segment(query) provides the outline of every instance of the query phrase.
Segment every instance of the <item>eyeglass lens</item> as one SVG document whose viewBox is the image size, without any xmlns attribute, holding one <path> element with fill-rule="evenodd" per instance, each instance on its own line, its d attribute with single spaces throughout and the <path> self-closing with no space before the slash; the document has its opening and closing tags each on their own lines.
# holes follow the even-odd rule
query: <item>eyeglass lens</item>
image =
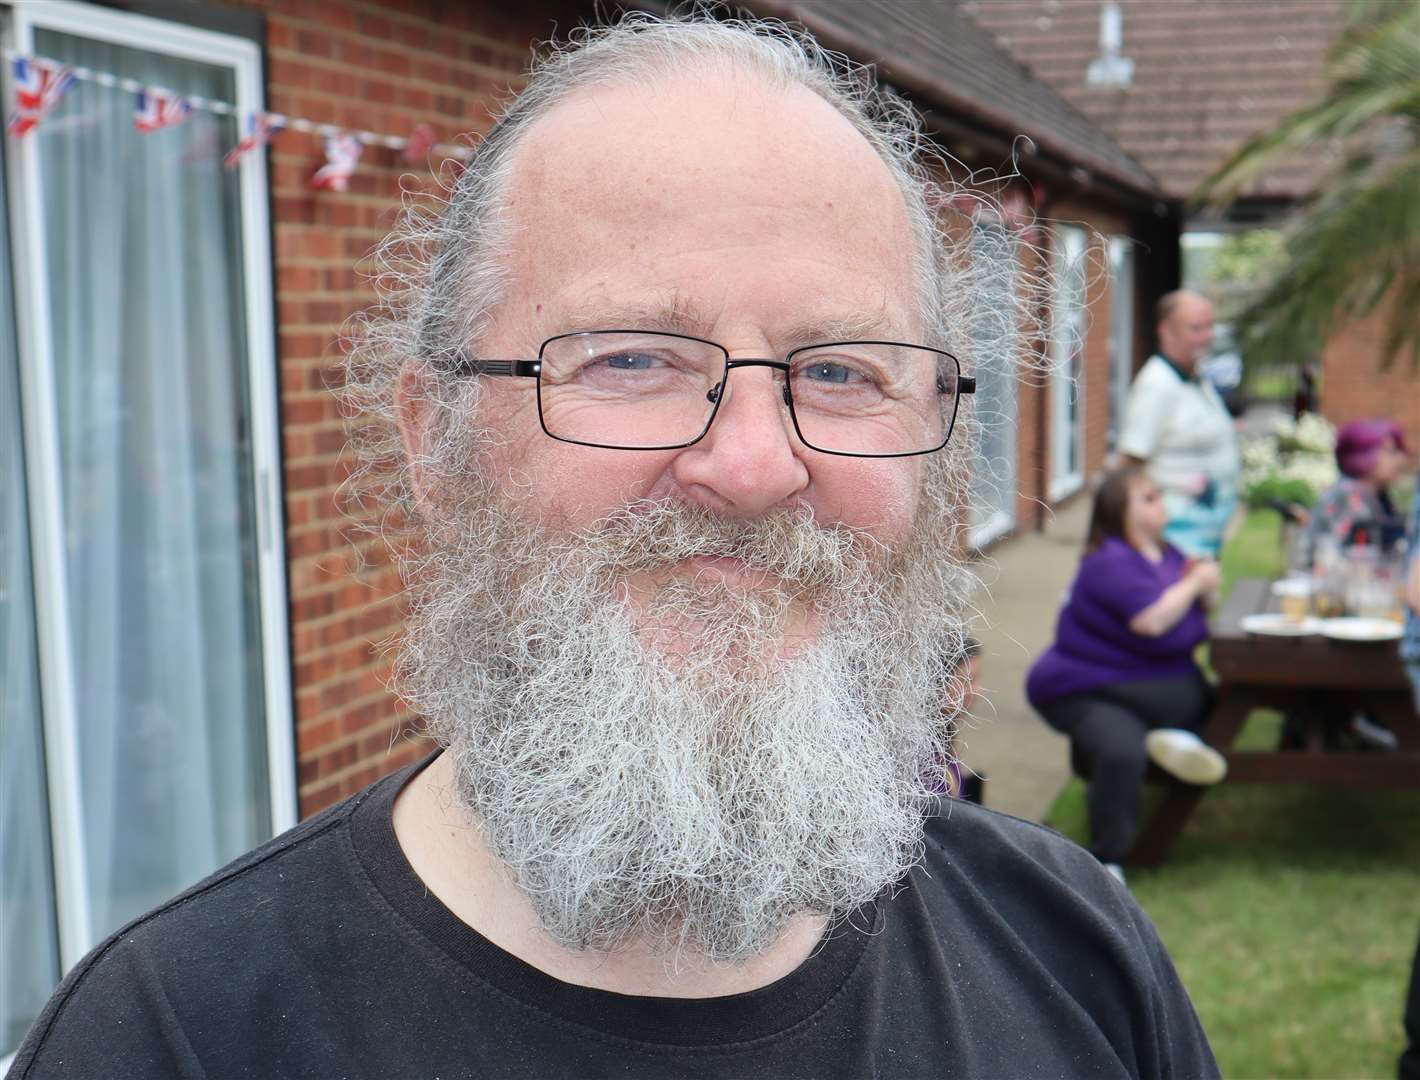
<svg viewBox="0 0 1420 1080">
<path fill-rule="evenodd" d="M 678 336 L 649 333 L 588 332 L 548 340 L 540 353 L 539 398 L 543 426 L 554 438 L 609 447 L 652 448 L 681 446 L 702 436 L 715 411 L 718 385 L 726 378 L 726 353 L 716 345 Z M 950 355 L 915 346 L 869 342 L 817 346 L 790 354 L 788 380 L 799 435 L 806 444 L 820 450 L 863 455 L 906 454 L 938 449 L 946 440 L 956 405 L 957 364 Z"/>
</svg>

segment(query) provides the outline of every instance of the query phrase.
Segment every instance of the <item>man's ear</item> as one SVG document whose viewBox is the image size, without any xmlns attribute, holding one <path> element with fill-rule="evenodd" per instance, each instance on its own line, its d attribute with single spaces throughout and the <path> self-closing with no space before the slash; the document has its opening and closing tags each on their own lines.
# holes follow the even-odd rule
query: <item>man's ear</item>
<svg viewBox="0 0 1420 1080">
<path fill-rule="evenodd" d="M 398 427 L 416 511 L 422 514 L 432 504 L 438 502 L 438 494 L 427 467 L 433 447 L 434 406 L 431 402 L 429 383 L 434 377 L 422 364 L 406 363 L 399 376 L 395 397 Z"/>
</svg>

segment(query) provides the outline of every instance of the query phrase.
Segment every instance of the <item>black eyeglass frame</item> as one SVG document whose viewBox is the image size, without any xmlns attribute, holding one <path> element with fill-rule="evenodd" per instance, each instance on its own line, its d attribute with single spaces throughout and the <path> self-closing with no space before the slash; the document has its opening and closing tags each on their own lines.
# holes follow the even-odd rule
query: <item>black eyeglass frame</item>
<svg viewBox="0 0 1420 1080">
<path fill-rule="evenodd" d="M 606 329 L 563 333 L 547 339 L 539 346 L 537 360 L 507 360 L 474 358 L 460 351 L 452 368 L 452 374 L 464 376 L 485 375 L 536 378 L 539 426 L 548 437 L 565 443 L 603 449 L 641 451 L 661 451 L 683 449 L 694 445 L 705 437 L 718 414 L 730 370 L 748 367 L 767 367 L 784 373 L 783 398 L 796 434 L 803 445 L 819 453 L 860 458 L 895 458 L 917 456 L 938 452 L 946 446 L 954 429 L 962 395 L 976 393 L 976 378 L 961 374 L 961 363 L 952 353 L 908 343 L 882 340 L 835 341 L 802 346 L 787 353 L 784 360 L 769 358 L 731 359 L 727 349 L 715 342 L 685 334 L 635 329 Z M 688 341 L 712 347 L 722 353 L 724 360 L 721 379 L 710 389 L 707 398 L 713 406 L 699 435 L 683 443 L 651 446 L 619 446 L 566 438 L 549 431 L 544 418 L 540 375 L 543 355 L 549 345 L 565 339 L 617 334 L 624 335 L 641 334 Z M 955 369 L 956 388 L 943 439 L 939 444 L 928 449 L 886 454 L 861 453 L 822 449 L 805 438 L 798 421 L 788 377 L 794 358 L 802 353 L 849 344 L 881 345 L 922 350 L 950 359 Z"/>
</svg>

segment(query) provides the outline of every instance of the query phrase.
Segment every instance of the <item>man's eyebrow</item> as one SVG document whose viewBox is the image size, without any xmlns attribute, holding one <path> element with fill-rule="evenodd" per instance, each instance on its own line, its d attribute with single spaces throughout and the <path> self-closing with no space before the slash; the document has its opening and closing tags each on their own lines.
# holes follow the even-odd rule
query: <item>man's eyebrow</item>
<svg viewBox="0 0 1420 1080">
<path fill-rule="evenodd" d="M 635 300 L 582 304 L 564 313 L 557 332 L 615 329 L 629 329 L 703 336 L 711 329 L 711 320 L 699 305 L 679 295 Z"/>
<path fill-rule="evenodd" d="M 872 313 L 859 312 L 816 318 L 805 318 L 776 331 L 775 337 L 789 349 L 813 344 L 860 340 L 898 340 L 901 336 L 901 328 L 884 310 Z"/>
<path fill-rule="evenodd" d="M 563 313 L 556 327 L 549 327 L 550 332 L 561 333 L 591 330 L 629 329 L 682 334 L 704 338 L 712 333 L 714 320 L 700 305 L 685 297 L 675 296 L 581 304 Z M 784 351 L 812 344 L 858 340 L 901 340 L 902 328 L 885 310 L 802 317 L 785 325 L 770 328 L 772 340 Z"/>
</svg>

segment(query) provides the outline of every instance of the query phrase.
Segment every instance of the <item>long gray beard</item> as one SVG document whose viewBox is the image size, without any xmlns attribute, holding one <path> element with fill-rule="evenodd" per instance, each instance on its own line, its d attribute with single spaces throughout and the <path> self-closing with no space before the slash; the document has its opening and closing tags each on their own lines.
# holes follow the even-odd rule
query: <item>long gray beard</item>
<svg viewBox="0 0 1420 1080">
<path fill-rule="evenodd" d="M 547 934 L 567 948 L 611 951 L 634 940 L 672 956 L 687 952 L 717 963 L 742 961 L 770 946 L 796 914 L 846 916 L 902 876 L 918 855 L 928 794 L 922 778 L 941 752 L 947 641 L 957 621 L 957 568 L 942 551 L 929 551 L 930 522 L 896 556 L 843 528 L 818 528 L 807 514 L 784 513 L 747 523 L 727 521 L 681 503 L 636 503 L 576 535 L 532 527 L 486 495 L 477 513 L 460 513 L 459 540 L 425 559 L 402 658 L 402 688 L 453 756 L 458 796 L 478 818 L 487 845 L 529 898 Z M 730 557 L 777 575 L 773 586 L 747 592 L 683 575 L 666 578 L 636 621 L 623 595 L 627 574 L 664 571 L 695 555 Z M 785 620 L 807 602 L 819 627 L 812 643 L 784 655 Z"/>
</svg>

